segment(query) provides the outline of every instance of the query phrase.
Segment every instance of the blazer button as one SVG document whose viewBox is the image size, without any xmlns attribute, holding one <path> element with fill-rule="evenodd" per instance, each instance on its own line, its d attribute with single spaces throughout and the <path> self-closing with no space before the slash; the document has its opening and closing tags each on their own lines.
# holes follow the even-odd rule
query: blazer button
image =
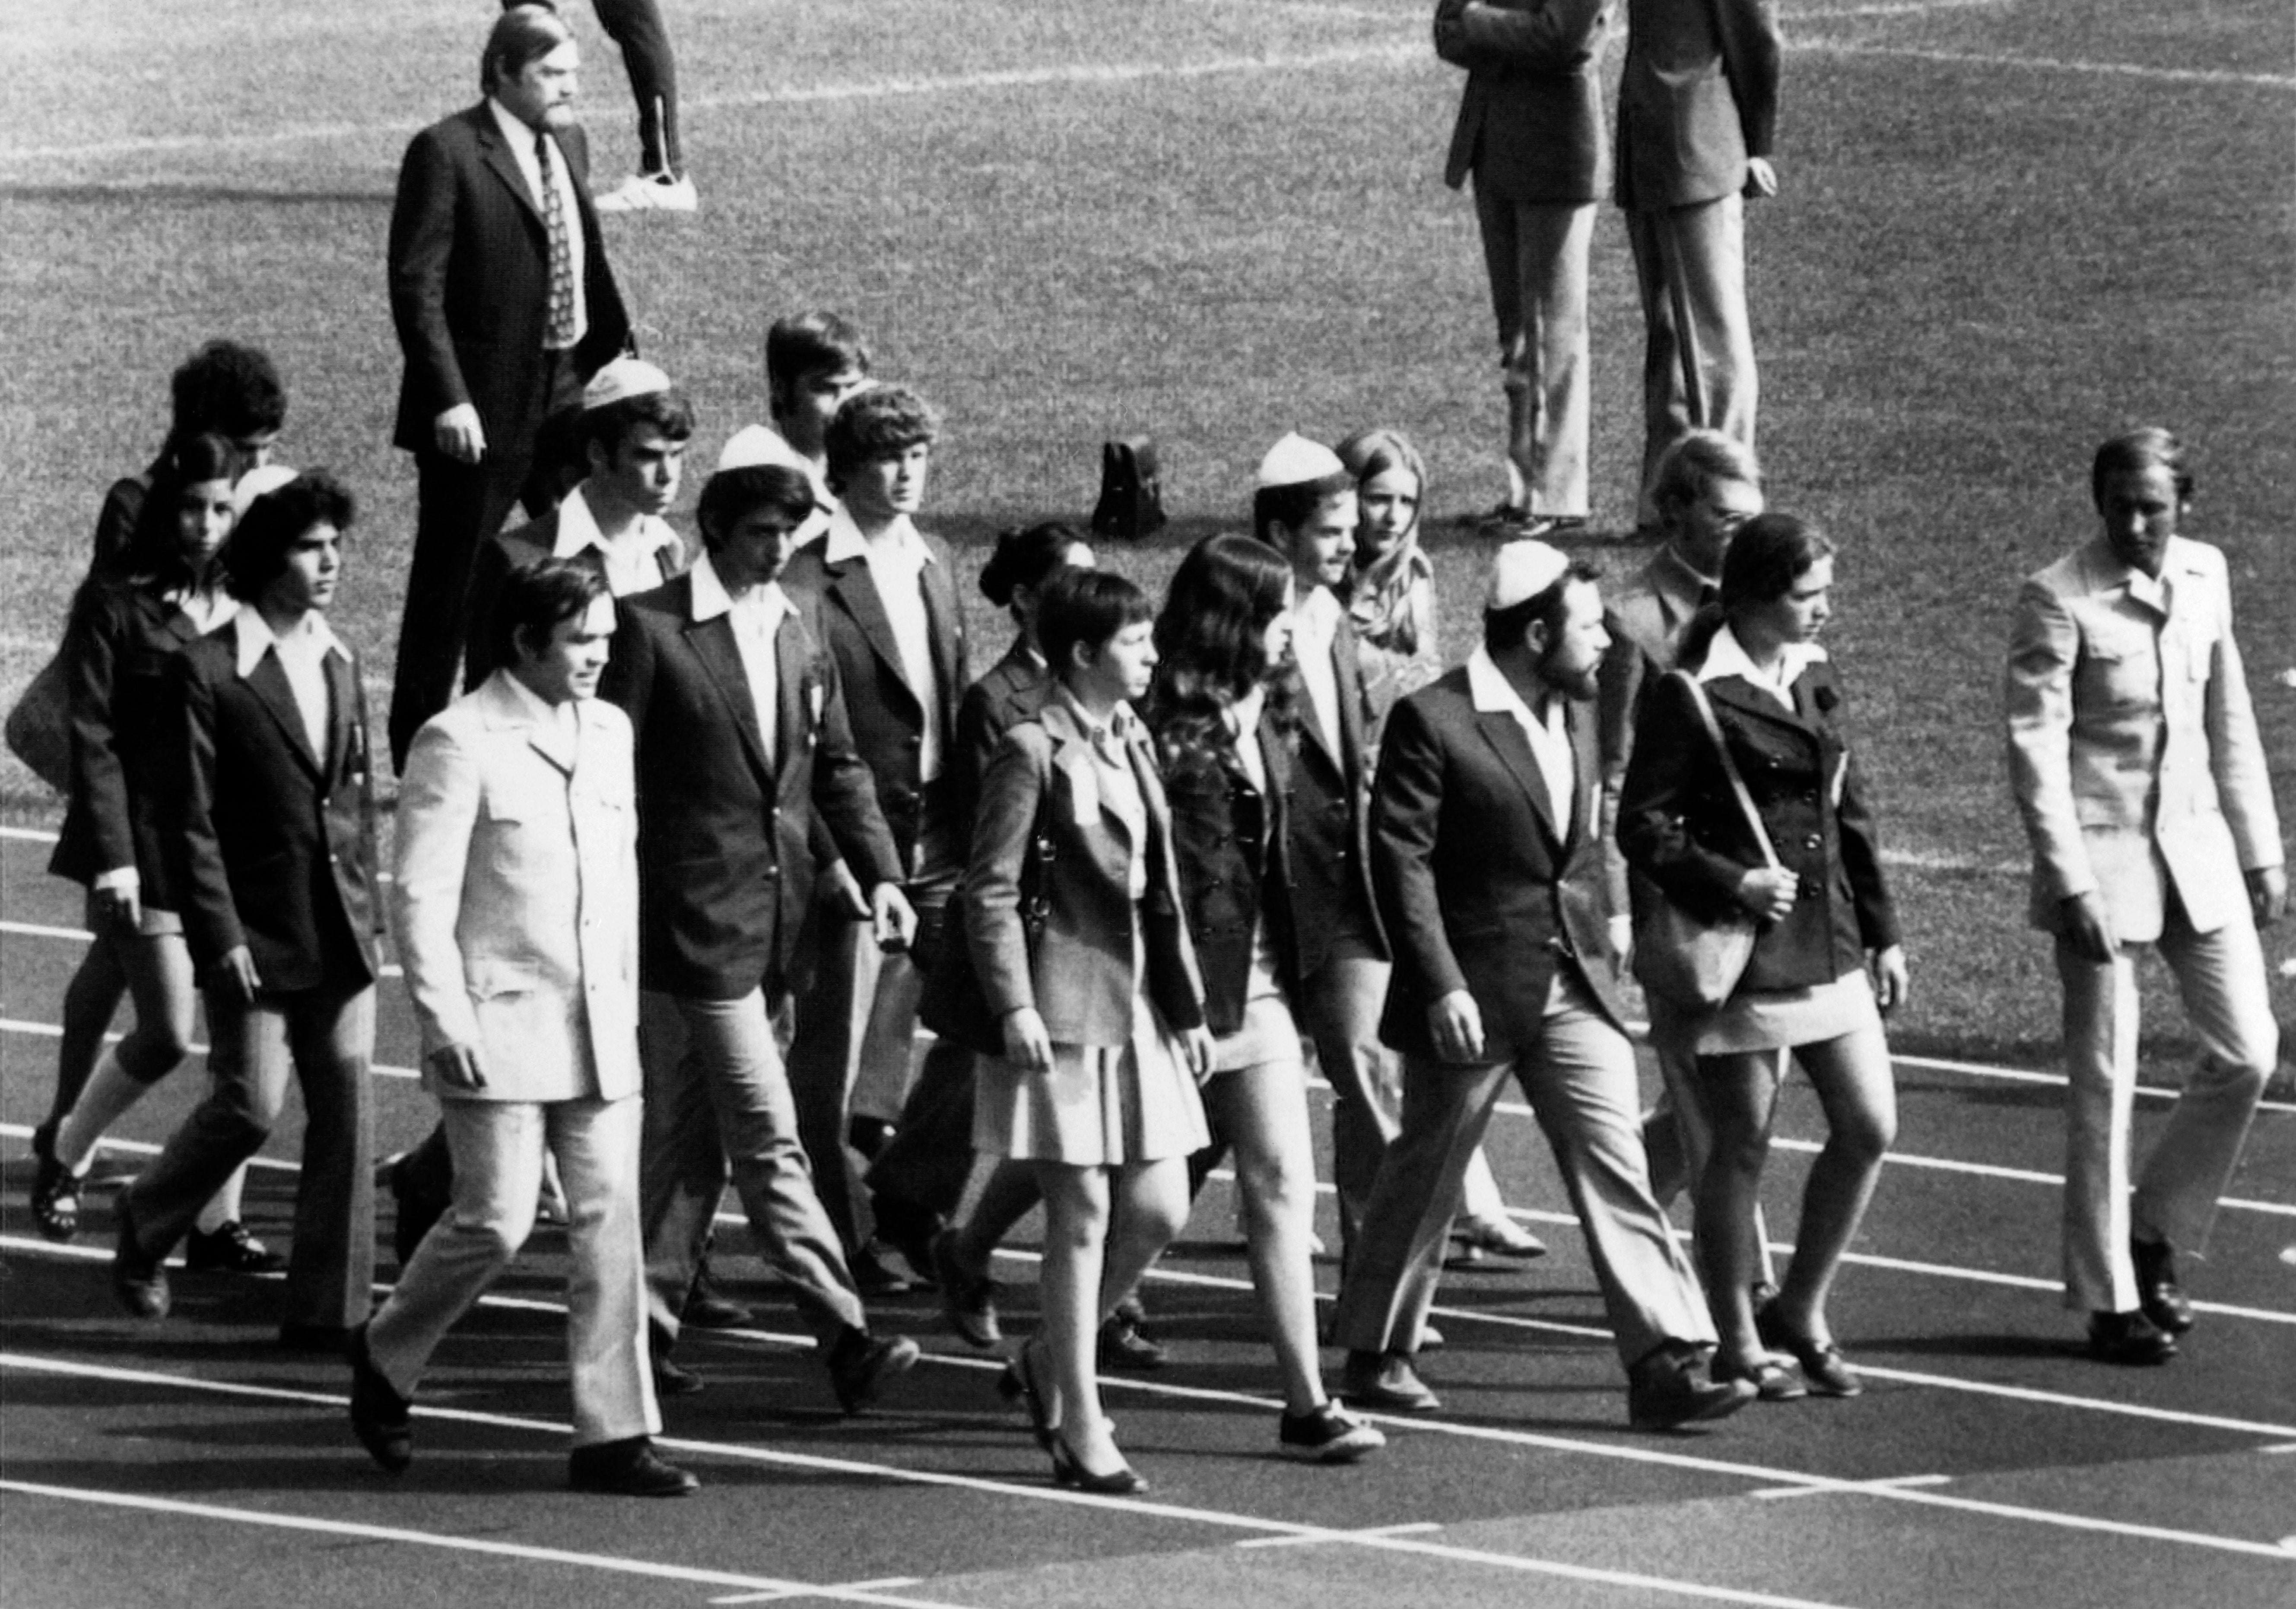
<svg viewBox="0 0 2296 1609">
<path fill-rule="evenodd" d="M 1804 841 L 1804 847 L 1814 851 L 1822 848 L 1822 839 L 1818 835 L 1813 834 L 1807 837 Z"/>
</svg>

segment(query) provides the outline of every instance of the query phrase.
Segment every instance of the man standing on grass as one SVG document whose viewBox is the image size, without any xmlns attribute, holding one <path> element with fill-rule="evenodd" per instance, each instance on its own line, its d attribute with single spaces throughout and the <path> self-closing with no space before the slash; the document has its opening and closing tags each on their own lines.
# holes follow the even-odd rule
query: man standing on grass
<svg viewBox="0 0 2296 1609">
<path fill-rule="evenodd" d="M 2269 778 L 2234 637 L 2226 561 L 2218 550 L 2176 534 L 2194 485 L 2181 443 L 2166 430 L 2143 429 L 2108 440 L 2095 457 L 2091 488 L 2102 529 L 2091 541 L 2027 580 L 2017 602 L 2005 681 L 2011 781 L 2034 852 L 2031 922 L 2054 936 L 2063 994 L 2069 1142 L 2064 1203 L 2065 1305 L 2088 1313 L 2087 1350 L 2101 1362 L 2165 1364 L 2194 1317 L 2177 1279 L 2175 1252 L 2199 1256 L 2278 1051 L 2259 931 L 2284 912 L 2288 882 Z M 2202 1056 L 2130 1194 L 2131 1123 L 2139 1036 L 2136 959 L 2154 947 L 2176 975 Z"/>
<path fill-rule="evenodd" d="M 1746 298 L 1742 199 L 1775 196 L 1778 183 L 1770 160 L 1777 108 L 1782 44 L 1768 0 L 1628 0 L 1628 45 L 1620 87 L 1618 200 L 1625 213 L 1645 320 L 1644 444 L 1636 516 L 1638 529 L 1657 527 L 1657 469 L 1667 448 L 1693 427 L 1718 429 L 1751 450 L 1754 440 L 1758 378 Z"/>
<path fill-rule="evenodd" d="M 1587 466 L 1590 408 L 1587 274 L 1596 204 L 1607 178 L 1599 75 L 1612 0 L 1439 0 L 1433 24 L 1438 55 L 1469 72 L 1447 163 L 1445 183 L 1456 189 L 1471 176 L 1501 349 L 1503 383 L 1508 402 L 1507 497 L 1478 521 L 1487 532 L 1515 538 L 1583 528 L 1588 513 Z"/>
<path fill-rule="evenodd" d="M 401 625 L 388 732 L 395 765 L 402 768 L 415 731 L 453 697 L 463 660 L 468 583 L 478 548 L 499 530 L 514 500 L 540 514 L 556 489 L 534 465 L 536 435 L 546 416 L 576 400 L 586 380 L 628 343 L 630 328 L 586 188 L 588 147 L 572 114 L 580 57 L 572 33 L 548 6 L 521 4 L 500 14 L 481 56 L 482 102 L 415 135 L 402 164 L 390 230 L 389 283 L 393 319 L 406 360 L 394 442 L 414 456 L 418 478 L 417 523 Z"/>
</svg>

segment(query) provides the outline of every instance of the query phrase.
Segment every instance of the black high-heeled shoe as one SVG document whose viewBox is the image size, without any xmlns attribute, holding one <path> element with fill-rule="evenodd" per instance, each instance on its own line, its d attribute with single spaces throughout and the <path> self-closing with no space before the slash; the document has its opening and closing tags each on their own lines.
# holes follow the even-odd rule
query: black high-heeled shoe
<svg viewBox="0 0 2296 1609">
<path fill-rule="evenodd" d="M 1133 1495 L 1148 1490 L 1148 1482 L 1120 1459 L 1113 1471 L 1097 1474 L 1086 1469 L 1076 1455 L 1055 1433 L 1051 1439 L 1049 1449 L 1055 1484 L 1095 1495 Z"/>
<path fill-rule="evenodd" d="M 1032 1337 L 1014 1354 L 997 1380 L 998 1394 L 1008 1402 L 1020 1402 L 1030 1420 L 1033 1436 L 1040 1449 L 1049 1453 L 1056 1453 L 1056 1433 L 1048 1395 L 1035 1370 L 1040 1352 L 1039 1342 Z"/>
</svg>

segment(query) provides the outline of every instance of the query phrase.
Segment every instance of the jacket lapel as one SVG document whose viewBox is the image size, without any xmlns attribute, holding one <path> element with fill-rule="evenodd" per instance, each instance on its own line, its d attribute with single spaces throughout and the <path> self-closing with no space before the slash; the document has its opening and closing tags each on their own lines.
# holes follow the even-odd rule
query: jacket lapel
<svg viewBox="0 0 2296 1609">
<path fill-rule="evenodd" d="M 1504 710 L 1483 710 L 1475 713 L 1477 727 L 1518 782 L 1550 842 L 1558 849 L 1564 843 L 1563 834 L 1554 820 L 1546 781 L 1515 716 Z"/>
<path fill-rule="evenodd" d="M 1365 753 L 1363 727 L 1364 704 L 1357 646 L 1351 626 L 1343 614 L 1333 635 L 1332 648 L 1341 729 L 1341 755 L 1332 757 L 1352 788 L 1360 788 L 1363 783 L 1360 769 Z"/>
<path fill-rule="evenodd" d="M 775 770 L 767 761 L 755 702 L 729 616 L 722 615 L 707 620 L 686 620 L 685 638 L 714 682 L 734 715 L 751 766 L 770 784 Z"/>
<path fill-rule="evenodd" d="M 473 111 L 472 119 L 483 163 L 500 178 L 537 226 L 545 222 L 519 163 L 508 147 L 490 110 L 483 103 Z"/>
<path fill-rule="evenodd" d="M 328 756 L 323 780 L 329 784 L 343 775 L 355 733 L 358 694 L 356 666 L 344 655 L 331 652 L 322 660 L 329 694 Z"/>
<path fill-rule="evenodd" d="M 929 560 L 922 568 L 922 592 L 928 620 L 928 634 L 933 662 L 936 689 L 945 707 L 942 712 L 945 724 L 953 726 L 953 702 L 959 688 L 958 650 L 963 620 L 944 564 Z"/>
<path fill-rule="evenodd" d="M 805 708 L 808 696 L 819 696 L 810 646 L 796 615 L 785 616 L 775 635 L 777 727 L 775 752 L 785 775 L 790 769 L 790 760 L 808 737 L 816 722 L 816 712 Z"/>
<path fill-rule="evenodd" d="M 292 752 L 315 776 L 324 776 L 319 758 L 311 747 L 298 703 L 275 652 L 267 652 L 244 679 L 283 733 Z"/>
</svg>

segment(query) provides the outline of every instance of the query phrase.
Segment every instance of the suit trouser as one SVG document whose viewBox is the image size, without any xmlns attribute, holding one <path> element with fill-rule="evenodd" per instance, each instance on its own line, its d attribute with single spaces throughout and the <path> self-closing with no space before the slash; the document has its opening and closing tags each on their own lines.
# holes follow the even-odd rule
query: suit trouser
<svg viewBox="0 0 2296 1609">
<path fill-rule="evenodd" d="M 1626 218 L 1644 316 L 1644 446 L 1636 522 L 1654 528 L 1660 521 L 1652 496 L 1659 461 L 1667 448 L 1693 427 L 1718 430 L 1751 450 L 1754 443 L 1759 382 L 1747 302 L 1743 243 L 1743 202 L 1734 195 L 1676 209 L 1628 209 Z"/>
<path fill-rule="evenodd" d="M 1503 378 L 1509 402 L 1508 457 L 1523 505 L 1535 514 L 1585 516 L 1589 509 L 1587 471 L 1591 382 L 1587 310 L 1588 261 L 1595 219 L 1594 202 L 1521 201 L 1491 193 L 1478 181 L 1474 197 L 1502 351 Z"/>
<path fill-rule="evenodd" d="M 1442 1253 L 1465 1171 L 1510 1072 L 1518 1079 L 1549 1142 L 1583 1231 L 1620 1358 L 1628 1367 L 1669 1341 L 1711 1344 L 1716 1334 L 1692 1271 L 1650 1189 L 1640 1137 L 1636 1071 L 1631 1046 L 1578 986 L 1557 982 L 1537 1042 L 1511 1060 L 1464 1064 L 1406 1057 L 1401 1130 L 1389 1149 L 1346 1276 L 1332 1326 L 1333 1342 L 1355 1351 L 1415 1353 L 1439 1282 Z"/>
<path fill-rule="evenodd" d="M 678 102 L 674 56 L 657 0 L 594 0 L 601 27 L 621 51 L 637 113 L 642 152 L 641 173 L 682 172 L 683 167 L 678 129 Z"/>
<path fill-rule="evenodd" d="M 1685 1021 L 1656 995 L 1649 997 L 1650 1041 L 1661 1074 L 1661 1097 L 1644 1120 L 1642 1131 L 1653 1198 L 1666 1207 L 1686 1191 L 1694 1194 L 1712 1145 L 1712 1130 L 1700 1098 L 1698 1063 L 1694 1047 L 1695 1023 Z M 1775 1287 L 1778 1282 L 1763 1211 L 1758 1202 L 1755 1206 L 1755 1233 L 1762 1282 Z"/>
<path fill-rule="evenodd" d="M 1399 1090 L 1397 1058 L 1379 1039 L 1379 1025 L 1391 970 L 1390 964 L 1343 940 L 1319 968 L 1300 979 L 1299 1021 L 1316 1049 L 1319 1068 L 1333 1092 L 1332 1119 L 1333 1174 L 1343 1251 L 1355 1244 L 1378 1179 L 1382 1157 L 1398 1130 Z"/>
<path fill-rule="evenodd" d="M 2131 1134 L 2139 1027 L 2136 963 L 2144 945 L 2126 945 L 2111 963 L 2087 962 L 2060 940 L 2055 956 L 2064 990 L 2063 1030 L 2068 1072 L 2064 1254 L 2065 1306 L 2079 1310 L 2126 1312 L 2140 1305 L 2128 1246 L 2132 1227 L 2151 1230 L 2194 1258 L 2203 1256 L 2210 1228 L 2278 1052 L 2262 951 L 2251 915 L 2243 905 L 2214 932 L 2196 933 L 2173 902 L 2157 948 L 2174 973 L 2202 1055 L 2130 1194 Z"/>
<path fill-rule="evenodd" d="M 798 1137 L 797 1114 L 761 989 L 735 1000 L 704 1000 L 646 990 L 641 994 L 641 1043 L 645 1071 L 641 1207 L 652 1318 L 672 1339 L 729 1174 L 767 1267 L 789 1285 L 806 1321 L 826 1342 L 848 1327 L 866 1328 L 866 1318 L 833 1227 L 816 1194 L 813 1173 Z"/>
<path fill-rule="evenodd" d="M 411 1396 L 434 1350 L 454 1326 L 511 1264 L 533 1229 L 545 1153 L 556 1158 L 569 1207 L 568 1342 L 578 1447 L 657 1433 L 661 1427 L 646 1346 L 646 1292 L 639 1212 L 640 1099 L 522 1103 L 458 1099 L 441 1102 L 443 1124 L 453 1155 L 453 1205 L 426 1238 L 368 1327 L 367 1350 L 375 1367 L 401 1395 Z"/>
<path fill-rule="evenodd" d="M 306 1121 L 283 1322 L 346 1328 L 367 1318 L 375 1258 L 370 1064 L 374 1038 L 374 989 L 365 985 L 262 994 L 250 1006 L 211 989 L 205 995 L 212 1089 L 121 1198 L 138 1249 L 151 1257 L 165 1256 L 194 1225 L 201 1209 L 234 1170 L 261 1149 L 284 1105 L 291 1074 L 302 1088 Z"/>
</svg>

